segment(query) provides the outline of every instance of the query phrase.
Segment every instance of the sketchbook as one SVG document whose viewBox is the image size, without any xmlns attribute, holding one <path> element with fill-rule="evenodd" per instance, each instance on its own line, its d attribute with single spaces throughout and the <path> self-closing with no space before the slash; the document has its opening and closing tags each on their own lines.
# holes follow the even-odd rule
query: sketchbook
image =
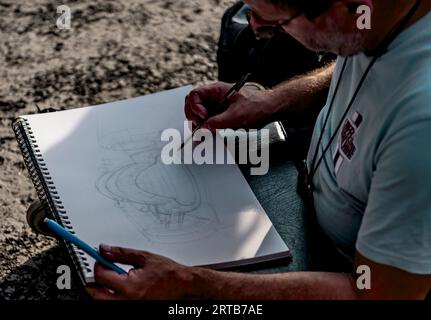
<svg viewBox="0 0 431 320">
<path fill-rule="evenodd" d="M 187 86 L 168 91 L 101 105 L 56 112 L 21 116 L 14 122 L 13 126 L 23 157 L 40 199 L 59 223 L 86 242 L 97 248 L 100 243 L 150 251 L 170 258 L 180 263 L 191 266 L 202 266 L 219 269 L 257 263 L 289 256 L 289 250 L 265 213 L 236 164 L 207 165 L 185 164 L 165 165 L 161 160 L 161 151 L 167 142 L 161 140 L 163 130 L 170 128 L 184 132 L 184 99 L 192 87 Z M 66 244 L 84 283 L 93 282 L 94 260 L 74 246 Z M 227 157 L 231 156 L 226 148 Z"/>
</svg>

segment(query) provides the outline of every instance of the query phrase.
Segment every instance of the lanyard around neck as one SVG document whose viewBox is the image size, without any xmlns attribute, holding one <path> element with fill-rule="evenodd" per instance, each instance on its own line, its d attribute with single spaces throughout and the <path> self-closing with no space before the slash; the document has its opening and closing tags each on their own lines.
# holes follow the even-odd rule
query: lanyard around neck
<svg viewBox="0 0 431 320">
<path fill-rule="evenodd" d="M 332 111 L 336 97 L 340 87 L 347 63 L 348 59 L 347 56 L 345 59 L 330 103 L 322 129 L 320 133 L 318 141 L 316 145 L 309 172 L 309 180 L 311 184 L 313 178 L 325 156 L 331 146 L 337 135 L 339 130 L 357 98 L 358 95 L 366 79 L 377 60 L 386 53 L 390 45 L 394 40 L 402 31 L 416 12 L 423 0 L 417 0 L 413 7 L 409 11 L 392 33 L 379 45 L 374 53 L 375 54 L 361 78 L 355 91 L 347 107 L 327 145 L 324 149 L 319 159 L 317 160 L 318 153 L 323 137 L 324 133 Z"/>
</svg>

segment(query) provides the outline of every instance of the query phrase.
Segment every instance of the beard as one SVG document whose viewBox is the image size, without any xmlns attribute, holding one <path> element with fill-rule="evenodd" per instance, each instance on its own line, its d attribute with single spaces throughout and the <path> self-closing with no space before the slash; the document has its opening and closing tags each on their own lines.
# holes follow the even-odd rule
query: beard
<svg viewBox="0 0 431 320">
<path fill-rule="evenodd" d="M 347 56 L 352 56 L 364 51 L 364 44 L 363 37 L 359 33 L 345 34 L 340 34 L 332 33 L 330 34 L 326 34 L 321 36 L 317 35 L 313 37 L 308 37 L 304 39 L 304 45 L 311 50 L 316 51 L 331 52 L 340 56 L 346 57 Z"/>
<path fill-rule="evenodd" d="M 352 56 L 364 51 L 366 47 L 365 44 L 365 32 L 358 29 L 354 29 L 347 33 L 340 31 L 340 28 L 336 21 L 330 20 L 329 19 L 325 21 L 326 25 L 324 29 L 326 31 L 318 31 L 314 30 L 302 36 L 291 34 L 294 37 L 306 47 L 311 50 L 318 52 L 330 52 L 342 56 Z"/>
</svg>

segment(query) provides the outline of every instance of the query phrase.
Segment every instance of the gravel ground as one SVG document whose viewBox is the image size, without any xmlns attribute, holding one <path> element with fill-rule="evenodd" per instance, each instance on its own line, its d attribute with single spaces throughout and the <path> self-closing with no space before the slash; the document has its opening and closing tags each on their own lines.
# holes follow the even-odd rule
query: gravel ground
<svg viewBox="0 0 431 320">
<path fill-rule="evenodd" d="M 72 281 L 73 289 L 61 291 L 56 288 L 57 266 L 70 263 L 64 249 L 54 241 L 42 236 L 33 234 L 25 222 L 25 212 L 31 202 L 37 198 L 26 171 L 11 129 L 11 123 L 18 115 L 36 112 L 35 102 L 41 107 L 74 108 L 142 95 L 187 84 L 198 84 L 210 82 L 216 79 L 215 53 L 222 13 L 233 0 L 100 0 L 84 1 L 74 0 L 58 1 L 36 0 L 0 0 L 0 300 L 31 299 L 88 299 L 77 278 Z M 56 7 L 61 4 L 69 5 L 72 10 L 72 30 L 61 30 L 56 27 Z"/>
</svg>

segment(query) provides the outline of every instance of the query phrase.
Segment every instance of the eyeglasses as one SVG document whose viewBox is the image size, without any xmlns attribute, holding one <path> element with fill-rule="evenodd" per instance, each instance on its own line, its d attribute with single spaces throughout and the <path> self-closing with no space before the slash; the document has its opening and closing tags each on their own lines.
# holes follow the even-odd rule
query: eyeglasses
<svg viewBox="0 0 431 320">
<path fill-rule="evenodd" d="M 287 19 L 272 25 L 268 22 L 268 25 L 266 25 L 259 27 L 255 30 L 254 31 L 257 37 L 262 38 L 269 38 L 273 36 L 276 32 L 285 32 L 284 27 L 303 14 L 302 12 L 298 12 L 298 13 Z M 247 17 L 248 23 L 250 24 L 252 16 L 253 15 L 254 17 L 264 21 L 263 23 L 266 23 L 267 21 L 261 18 L 256 14 L 253 11 L 249 10 Z"/>
</svg>

